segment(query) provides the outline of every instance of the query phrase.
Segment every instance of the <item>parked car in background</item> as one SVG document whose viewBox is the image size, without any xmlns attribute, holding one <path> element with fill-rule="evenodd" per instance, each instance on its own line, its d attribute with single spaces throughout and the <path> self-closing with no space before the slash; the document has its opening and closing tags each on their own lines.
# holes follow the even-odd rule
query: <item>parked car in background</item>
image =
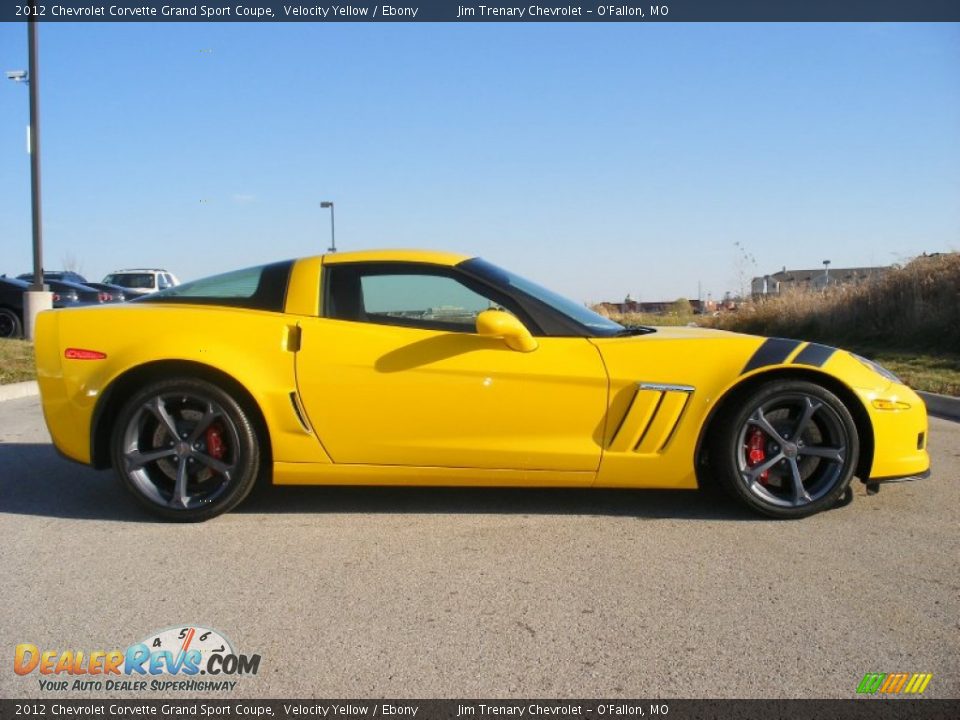
<svg viewBox="0 0 960 720">
<path fill-rule="evenodd" d="M 106 283 L 96 283 L 88 281 L 84 276 L 72 271 L 44 271 L 44 282 L 49 285 L 49 281 L 63 281 L 83 285 L 106 294 L 108 297 L 101 296 L 98 302 L 113 302 L 124 301 L 136 296 L 123 287 Z M 30 283 L 33 279 L 33 273 L 25 273 L 17 277 Z"/>
<path fill-rule="evenodd" d="M 54 294 L 54 307 L 63 307 L 80 304 L 84 305 L 108 302 L 112 299 L 109 294 L 80 283 L 57 278 L 63 273 L 52 272 L 48 273 L 44 272 L 44 282 Z M 29 283 L 33 281 L 33 273 L 26 273 L 18 276 L 19 279 Z"/>
<path fill-rule="evenodd" d="M 23 335 L 24 301 L 24 292 L 30 289 L 30 282 L 20 279 L 10 278 L 3 276 L 0 280 L 0 338 L 18 338 Z M 91 289 L 84 286 L 76 286 L 72 283 L 63 283 L 59 290 L 52 287 L 54 283 L 61 285 L 57 280 L 48 284 L 53 292 L 53 308 L 59 308 L 91 304 L 89 300 Z M 81 291 L 86 299 L 81 301 Z"/>
<path fill-rule="evenodd" d="M 115 271 L 104 277 L 102 282 L 120 286 L 139 296 L 170 288 L 180 284 L 179 280 L 171 273 L 162 269 L 128 269 Z"/>
<path fill-rule="evenodd" d="M 20 280 L 3 277 L 0 281 L 0 338 L 18 338 L 22 336 L 23 322 L 23 293 L 30 288 L 28 284 Z"/>
<path fill-rule="evenodd" d="M 55 280 L 83 284 L 87 284 L 86 278 L 80 274 L 73 271 L 58 271 L 60 270 L 50 271 L 44 270 L 44 278 L 45 282 L 49 280 Z M 24 273 L 16 277 L 27 282 L 32 282 L 33 278 L 33 273 Z"/>
<path fill-rule="evenodd" d="M 137 297 L 137 294 L 123 287 L 106 283 L 86 282 L 85 284 L 90 287 L 96 289 L 109 295 L 111 299 L 106 302 L 122 302 Z"/>
<path fill-rule="evenodd" d="M 60 292 L 71 302 L 78 302 L 84 304 L 96 302 L 109 302 L 113 300 L 112 294 L 94 287 L 81 275 L 72 271 L 44 271 L 44 282 L 55 293 Z M 29 283 L 33 281 L 33 273 L 23 273 L 17 277 Z M 88 293 L 93 290 L 98 292 L 96 300 Z M 64 283 L 58 288 L 54 285 L 59 283 Z"/>
</svg>

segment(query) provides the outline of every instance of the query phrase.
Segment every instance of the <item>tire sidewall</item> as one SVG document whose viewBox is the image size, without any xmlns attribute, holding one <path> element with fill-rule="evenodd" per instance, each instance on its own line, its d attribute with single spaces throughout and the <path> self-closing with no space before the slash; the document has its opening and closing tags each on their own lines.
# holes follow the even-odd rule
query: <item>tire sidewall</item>
<svg viewBox="0 0 960 720">
<path fill-rule="evenodd" d="M 174 378 L 152 382 L 134 394 L 122 407 L 112 430 L 111 443 L 111 457 L 115 473 L 119 480 L 142 506 L 152 513 L 168 520 L 191 522 L 206 520 L 229 511 L 245 499 L 255 484 L 260 471 L 260 454 L 258 437 L 248 411 L 229 394 L 220 387 L 208 381 L 189 378 Z M 126 473 L 123 450 L 125 430 L 145 402 L 159 395 L 175 395 L 180 393 L 211 400 L 218 404 L 226 412 L 226 420 L 232 424 L 239 440 L 235 475 L 224 493 L 208 504 L 197 508 L 181 510 L 159 505 L 144 495 Z"/>
<path fill-rule="evenodd" d="M 8 308 L 0 308 L 0 316 L 6 317 L 12 326 L 12 333 L 8 335 L 0 335 L 0 338 L 9 339 L 14 339 L 21 338 L 23 334 L 23 324 L 21 319 L 16 312 Z"/>
</svg>

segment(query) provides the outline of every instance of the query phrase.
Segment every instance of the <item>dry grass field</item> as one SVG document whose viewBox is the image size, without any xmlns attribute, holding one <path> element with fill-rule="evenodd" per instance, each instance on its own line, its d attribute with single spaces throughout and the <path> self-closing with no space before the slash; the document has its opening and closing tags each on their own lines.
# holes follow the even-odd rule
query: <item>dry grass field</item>
<svg viewBox="0 0 960 720">
<path fill-rule="evenodd" d="M 921 257 L 870 282 L 831 288 L 825 291 L 796 292 L 746 303 L 734 311 L 715 316 L 651 315 L 611 315 L 612 319 L 625 324 L 664 325 L 685 325 L 691 322 L 719 329 L 768 336 L 788 337 L 815 341 L 850 349 L 883 364 L 916 389 L 960 396 L 960 252 L 930 257 Z"/>
<path fill-rule="evenodd" d="M 712 326 L 742 332 L 804 338 L 855 346 L 880 348 L 911 353 L 960 354 L 960 252 L 931 257 L 921 257 L 870 282 L 834 287 L 826 291 L 794 292 L 745 304 L 737 312 L 724 314 L 713 319 Z"/>
</svg>

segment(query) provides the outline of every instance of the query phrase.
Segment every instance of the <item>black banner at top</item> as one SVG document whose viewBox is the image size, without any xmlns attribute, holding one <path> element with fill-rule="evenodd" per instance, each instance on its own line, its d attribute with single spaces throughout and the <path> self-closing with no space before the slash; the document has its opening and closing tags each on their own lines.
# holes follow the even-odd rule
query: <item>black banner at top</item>
<svg viewBox="0 0 960 720">
<path fill-rule="evenodd" d="M 43 22 L 216 22 L 220 21 L 241 22 L 960 22 L 960 0 L 660 0 L 637 2 L 540 2 L 532 3 L 484 0 L 390 0 L 390 4 L 359 1 L 334 3 L 288 0 L 123 0 L 56 0 L 35 2 L 15 0 L 0 7 L 0 21 L 13 22 L 34 18 Z"/>
</svg>

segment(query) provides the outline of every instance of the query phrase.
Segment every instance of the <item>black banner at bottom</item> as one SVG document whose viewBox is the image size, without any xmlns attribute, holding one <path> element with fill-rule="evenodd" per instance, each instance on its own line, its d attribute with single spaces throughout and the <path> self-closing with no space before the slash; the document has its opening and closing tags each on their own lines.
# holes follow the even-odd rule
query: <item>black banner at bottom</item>
<svg viewBox="0 0 960 720">
<path fill-rule="evenodd" d="M 325 700 L 311 699 L 289 700 L 109 700 L 0 700 L 0 720 L 27 720 L 31 718 L 176 718 L 194 720 L 206 718 L 304 720 L 337 720 L 370 718 L 430 720 L 481 720 L 498 718 L 585 720 L 642 718 L 660 720 L 726 719 L 749 720 L 954 720 L 960 716 L 960 700 L 920 700 L 863 698 L 847 700 L 666 700 L 662 699 L 606 700 L 400 700 Z"/>
</svg>

